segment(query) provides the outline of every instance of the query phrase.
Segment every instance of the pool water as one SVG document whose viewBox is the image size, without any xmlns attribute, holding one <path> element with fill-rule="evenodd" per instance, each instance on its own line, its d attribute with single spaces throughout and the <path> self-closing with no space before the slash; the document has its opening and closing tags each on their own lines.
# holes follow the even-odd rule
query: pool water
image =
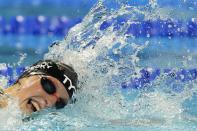
<svg viewBox="0 0 197 131">
<path fill-rule="evenodd" d="M 165 6 L 160 6 L 159 2 L 155 1 L 150 1 L 144 6 L 131 6 L 129 2 L 115 1 L 108 0 L 106 1 L 100 1 L 92 7 L 90 11 L 81 22 L 72 28 L 68 33 L 64 40 L 60 41 L 60 45 L 54 45 L 50 47 L 48 52 L 44 54 L 44 59 L 56 59 L 73 66 L 79 76 L 79 86 L 81 89 L 75 94 L 76 102 L 69 104 L 62 110 L 48 109 L 35 113 L 29 117 L 21 115 L 16 104 L 11 107 L 12 101 L 9 108 L 4 111 L 4 116 L 5 125 L 1 125 L 2 129 L 29 130 L 197 130 L 197 105 L 196 100 L 197 88 L 197 71 L 196 66 L 197 62 L 196 55 L 196 20 L 195 13 L 190 13 L 190 16 L 178 18 L 180 12 L 175 12 L 172 15 L 173 10 Z M 150 26 L 146 24 L 149 20 L 151 24 L 155 21 L 159 21 L 159 26 Z M 1 76 L 2 84 L 6 85 L 9 77 Z M 172 22 L 176 24 L 177 19 L 181 21 L 181 26 L 172 26 Z M 9 116 L 9 111 L 13 110 L 13 106 L 16 111 Z M 186 2 L 180 2 L 181 7 L 185 7 Z M 2 68 L 6 69 L 9 67 L 2 64 Z M 11 64 L 11 70 L 17 71 Z M 193 8 L 190 12 L 196 12 Z M 192 24 L 187 23 L 192 20 Z M 30 57 L 28 53 L 26 58 Z M 192 29 L 188 25 L 192 25 Z"/>
</svg>

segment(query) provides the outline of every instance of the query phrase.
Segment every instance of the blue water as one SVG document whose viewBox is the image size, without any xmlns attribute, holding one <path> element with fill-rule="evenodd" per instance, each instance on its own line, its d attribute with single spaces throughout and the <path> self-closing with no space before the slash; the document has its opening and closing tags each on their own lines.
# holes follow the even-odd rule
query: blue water
<svg viewBox="0 0 197 131">
<path fill-rule="evenodd" d="M 72 28 L 63 41 L 63 36 L 45 36 L 40 35 L 35 36 L 29 35 L 2 35 L 1 54 L 0 63 L 9 63 L 0 70 L 2 84 L 5 85 L 12 83 L 26 66 L 34 62 L 39 59 L 56 59 L 68 64 L 72 65 L 79 75 L 80 85 L 81 90 L 76 94 L 77 102 L 74 104 L 70 104 L 65 108 L 61 110 L 47 109 L 41 112 L 33 114 L 29 121 L 20 123 L 20 119 L 17 115 L 9 116 L 10 121 L 1 128 L 6 129 L 31 130 L 112 130 L 197 130 L 197 106 L 196 101 L 197 87 L 196 83 L 197 73 L 196 19 L 196 6 L 195 1 L 191 0 L 182 1 L 178 0 L 172 1 L 151 1 L 145 0 L 139 1 L 118 1 L 108 0 L 102 1 L 94 6 L 80 24 Z M 60 40 L 60 45 L 47 48 L 54 40 Z M 25 58 L 18 65 L 18 60 Z M 3 81 L 5 76 L 8 81 Z M 157 26 L 151 26 L 155 22 Z M 39 46 L 34 46 L 35 42 Z"/>
</svg>

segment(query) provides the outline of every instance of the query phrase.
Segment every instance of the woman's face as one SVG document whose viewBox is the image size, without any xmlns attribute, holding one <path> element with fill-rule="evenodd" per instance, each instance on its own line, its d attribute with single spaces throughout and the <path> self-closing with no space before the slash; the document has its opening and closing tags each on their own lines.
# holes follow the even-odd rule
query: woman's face
<svg viewBox="0 0 197 131">
<path fill-rule="evenodd" d="M 56 92 L 52 94 L 48 94 L 44 89 L 42 86 L 41 81 L 41 77 L 39 76 L 33 76 L 25 78 L 19 80 L 14 86 L 15 86 L 16 90 L 10 92 L 11 95 L 17 97 L 18 99 L 21 110 L 26 113 L 29 114 L 36 111 L 40 111 L 40 110 L 45 108 L 52 107 L 60 100 L 64 102 L 65 103 L 67 103 L 69 99 L 69 96 L 65 88 L 61 82 L 55 78 L 50 76 L 43 76 L 45 77 L 52 82 L 56 89 Z"/>
</svg>

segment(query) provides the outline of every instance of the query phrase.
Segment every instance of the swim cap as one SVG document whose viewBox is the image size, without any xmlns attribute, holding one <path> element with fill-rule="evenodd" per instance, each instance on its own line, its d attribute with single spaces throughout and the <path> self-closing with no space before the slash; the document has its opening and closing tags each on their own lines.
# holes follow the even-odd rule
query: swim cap
<svg viewBox="0 0 197 131">
<path fill-rule="evenodd" d="M 18 78 L 18 80 L 25 77 L 36 75 L 48 75 L 54 77 L 60 81 L 64 86 L 66 89 L 68 93 L 70 98 L 72 97 L 77 87 L 78 78 L 77 74 L 72 67 L 69 66 L 65 64 L 61 63 L 57 61 L 47 60 L 40 60 L 25 70 L 23 74 Z M 71 81 L 68 80 L 70 79 Z"/>
</svg>

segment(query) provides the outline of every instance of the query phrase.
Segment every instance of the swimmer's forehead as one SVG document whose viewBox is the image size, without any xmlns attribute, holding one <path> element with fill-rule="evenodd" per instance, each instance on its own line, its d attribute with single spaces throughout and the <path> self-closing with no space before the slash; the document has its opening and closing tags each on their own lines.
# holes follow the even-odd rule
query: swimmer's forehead
<svg viewBox="0 0 197 131">
<path fill-rule="evenodd" d="M 59 92 L 59 93 L 61 97 L 62 98 L 66 101 L 68 101 L 68 97 L 69 99 L 68 94 L 66 89 L 65 89 L 63 84 L 57 79 L 51 76 L 43 76 L 46 77 L 53 82 L 54 85 L 59 88 L 64 89 L 60 91 L 62 92 Z M 36 76 L 25 77 L 18 80 L 19 87 L 21 87 L 21 85 L 23 86 L 31 84 L 31 82 L 39 82 L 37 81 L 41 82 L 40 81 L 41 76 L 35 75 Z"/>
<path fill-rule="evenodd" d="M 40 78 L 37 76 L 28 76 L 30 77 L 25 77 L 18 80 L 17 82 L 22 83 L 27 81 L 28 79 L 28 81 L 31 80 L 31 81 L 38 80 Z"/>
</svg>

